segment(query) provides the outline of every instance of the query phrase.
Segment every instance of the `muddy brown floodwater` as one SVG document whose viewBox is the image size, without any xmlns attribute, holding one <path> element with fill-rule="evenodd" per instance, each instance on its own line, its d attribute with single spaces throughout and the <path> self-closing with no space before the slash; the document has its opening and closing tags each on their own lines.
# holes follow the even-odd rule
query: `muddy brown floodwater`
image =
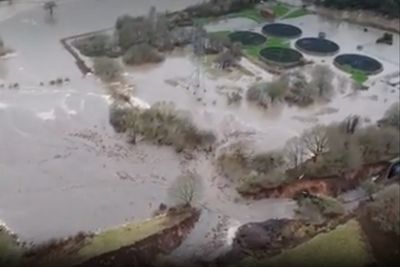
<svg viewBox="0 0 400 267">
<path fill-rule="evenodd" d="M 253 201 L 242 201 L 233 189 L 216 173 L 212 156 L 195 155 L 196 159 L 189 162 L 169 148 L 140 143 L 135 146 L 129 146 L 122 137 L 114 133 L 108 122 L 109 97 L 100 82 L 92 76 L 83 77 L 70 55 L 59 42 L 61 38 L 112 26 L 119 15 L 127 13 L 134 15 L 145 14 L 153 4 L 160 10 L 175 10 L 197 2 L 196 0 L 80 0 L 61 1 L 52 21 L 40 7 L 35 5 L 16 11 L 13 16 L 0 17 L 0 34 L 6 44 L 14 49 L 15 53 L 0 60 L 0 83 L 6 86 L 0 90 L 0 219 L 24 241 L 37 242 L 68 236 L 80 231 L 91 231 L 120 224 L 127 220 L 148 218 L 161 202 L 168 202 L 167 189 L 172 180 L 186 169 L 196 170 L 204 179 L 206 188 L 204 197 L 200 204 L 205 207 L 200 220 L 191 234 L 174 255 L 187 256 L 216 254 L 230 243 L 235 231 L 241 224 L 273 218 L 292 218 L 295 202 L 286 199 Z M 374 38 L 380 36 L 382 32 L 373 30 L 363 34 L 362 28 L 349 24 L 338 24 L 312 15 L 286 21 L 302 28 L 305 35 L 317 36 L 319 31 L 326 31 L 328 37 L 339 43 L 344 51 L 351 52 L 358 45 L 350 42 L 354 37 L 365 46 L 364 52 L 376 57 L 384 64 L 385 72 L 370 79 L 371 90 L 350 94 L 348 86 L 340 88 L 330 103 L 317 105 L 304 109 L 278 105 L 265 112 L 250 106 L 244 101 L 238 106 L 227 106 L 225 93 L 244 89 L 257 80 L 270 80 L 274 77 L 243 58 L 240 64 L 254 75 L 242 75 L 236 72 L 226 75 L 211 75 L 205 62 L 198 64 L 186 53 L 171 54 L 162 64 L 128 69 L 126 76 L 135 86 L 135 97 L 149 104 L 164 100 L 175 102 L 177 106 L 190 111 L 199 127 L 211 128 L 217 132 L 221 146 L 229 142 L 229 134 L 236 131 L 258 133 L 259 146 L 266 150 L 280 148 L 290 138 L 316 123 L 328 123 L 341 120 L 350 114 L 358 114 L 369 118 L 371 123 L 379 119 L 390 104 L 398 99 L 399 93 L 380 81 L 399 68 L 398 53 L 399 36 L 395 36 L 395 46 L 382 48 L 371 43 Z M 207 91 L 197 92 L 195 97 L 189 89 L 199 66 L 201 87 Z M 61 77 L 71 80 L 61 86 L 50 86 L 49 81 Z M 12 83 L 19 83 L 19 89 L 14 91 L 6 87 Z M 330 64 L 333 59 L 328 57 L 323 64 Z M 346 76 L 339 71 L 335 70 L 339 77 Z M 321 59 L 309 57 L 320 63 Z M 237 28 L 237 23 L 228 27 Z"/>
</svg>

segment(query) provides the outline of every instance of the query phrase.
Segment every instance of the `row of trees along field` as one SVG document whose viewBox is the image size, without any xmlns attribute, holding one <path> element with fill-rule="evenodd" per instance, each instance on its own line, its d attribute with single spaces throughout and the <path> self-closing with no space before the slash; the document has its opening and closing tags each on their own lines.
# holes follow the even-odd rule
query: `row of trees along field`
<svg viewBox="0 0 400 267">
<path fill-rule="evenodd" d="M 315 0 L 316 5 L 321 5 L 329 7 L 332 7 L 340 9 L 362 9 L 374 11 L 390 17 L 396 18 L 400 17 L 400 0 Z"/>
</svg>

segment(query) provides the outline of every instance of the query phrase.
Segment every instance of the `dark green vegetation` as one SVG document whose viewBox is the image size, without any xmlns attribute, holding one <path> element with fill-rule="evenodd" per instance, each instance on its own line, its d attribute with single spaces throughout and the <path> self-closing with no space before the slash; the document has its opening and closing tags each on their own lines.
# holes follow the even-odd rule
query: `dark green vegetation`
<svg viewBox="0 0 400 267">
<path fill-rule="evenodd" d="M 299 219 L 307 221 L 312 224 L 319 225 L 327 222 L 330 220 L 345 214 L 345 210 L 343 205 L 336 199 L 331 197 L 325 196 L 319 196 L 309 195 L 307 196 L 299 196 L 297 200 L 299 208 L 296 211 L 296 215 Z"/>
<path fill-rule="evenodd" d="M 383 14 L 397 19 L 400 15 L 400 1 L 396 0 L 315 0 L 315 3 L 323 6 L 336 8 L 341 9 L 352 9 L 356 10 L 361 9 L 369 10 Z"/>
<path fill-rule="evenodd" d="M 303 58 L 302 54 L 299 52 L 293 49 L 282 47 L 268 47 L 261 50 L 260 53 L 261 58 L 267 62 L 268 63 L 280 65 L 284 66 L 288 66 L 300 64 Z"/>
<path fill-rule="evenodd" d="M 334 267 L 339 266 L 348 266 L 361 267 L 365 266 L 372 261 L 368 249 L 368 247 L 364 239 L 359 223 L 354 220 L 352 220 L 330 232 L 321 234 L 310 240 L 273 258 L 267 260 L 253 266 L 293 266 L 308 266 L 312 267 L 323 266 L 330 266 Z"/>
<path fill-rule="evenodd" d="M 211 1 L 204 2 L 197 5 L 192 6 L 184 10 L 192 17 L 201 17 L 205 18 L 210 17 L 216 17 L 229 14 L 231 13 L 240 12 L 246 9 L 252 8 L 255 4 L 259 2 L 259 0 L 209 0 Z"/>
<path fill-rule="evenodd" d="M 22 253 L 22 249 L 20 248 L 15 236 L 14 236 L 10 233 L 1 225 L 0 226 L 0 266 L 7 266 L 11 267 L 16 266 L 19 261 L 20 258 Z"/>
<path fill-rule="evenodd" d="M 172 103 L 158 103 L 153 105 L 150 109 L 146 109 L 142 110 L 137 108 L 127 107 L 117 104 L 111 107 L 110 114 L 110 121 L 114 128 L 119 132 L 125 132 L 132 143 L 136 143 L 136 137 L 141 137 L 156 144 L 163 145 L 172 145 L 177 151 L 188 150 L 192 150 L 198 148 L 210 149 L 216 137 L 210 132 L 201 130 L 196 127 L 189 116 L 184 112 L 176 109 Z"/>
</svg>

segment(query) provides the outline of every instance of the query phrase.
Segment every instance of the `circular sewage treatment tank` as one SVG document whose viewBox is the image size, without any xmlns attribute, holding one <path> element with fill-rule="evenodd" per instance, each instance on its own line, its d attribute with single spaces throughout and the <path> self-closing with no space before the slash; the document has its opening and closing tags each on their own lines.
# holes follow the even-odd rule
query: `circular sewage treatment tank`
<svg viewBox="0 0 400 267">
<path fill-rule="evenodd" d="M 239 42 L 243 45 L 258 45 L 262 44 L 266 42 L 266 37 L 258 33 L 249 31 L 237 31 L 230 34 L 229 35 L 229 39 L 233 42 Z"/>
<path fill-rule="evenodd" d="M 309 38 L 303 38 L 296 41 L 295 46 L 297 49 L 305 53 L 322 56 L 330 56 L 336 54 L 339 50 L 339 44 L 338 46 L 335 42 L 322 38 L 315 38 L 311 37 Z"/>
<path fill-rule="evenodd" d="M 364 55 L 356 54 L 343 54 L 338 56 L 334 59 L 334 63 L 338 68 L 346 71 L 346 68 L 350 68 L 361 71 L 369 75 L 373 74 L 377 74 L 383 70 L 383 68 L 382 64 L 378 61 L 370 57 Z"/>
<path fill-rule="evenodd" d="M 272 23 L 274 24 L 269 24 L 265 25 L 262 29 L 262 32 L 268 36 L 282 38 L 296 38 L 300 37 L 302 33 L 301 29 L 295 26 L 289 24 L 277 23 Z"/>
<path fill-rule="evenodd" d="M 293 49 L 287 48 L 273 47 L 269 47 L 271 48 L 265 48 L 260 51 L 260 55 L 262 59 L 269 63 L 275 64 L 283 66 L 288 67 L 296 65 L 302 60 L 303 56 L 301 53 Z"/>
</svg>

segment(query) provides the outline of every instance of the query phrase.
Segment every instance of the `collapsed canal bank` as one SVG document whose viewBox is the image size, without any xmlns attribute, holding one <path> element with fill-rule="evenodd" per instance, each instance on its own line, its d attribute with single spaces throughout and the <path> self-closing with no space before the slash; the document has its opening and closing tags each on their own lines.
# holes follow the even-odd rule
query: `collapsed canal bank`
<svg viewBox="0 0 400 267">
<path fill-rule="evenodd" d="M 200 210 L 189 207 L 180 207 L 178 208 L 169 208 L 165 213 L 141 222 L 124 224 L 120 227 L 108 230 L 105 230 L 95 234 L 89 234 L 83 233 L 65 240 L 54 241 L 41 245 L 26 250 L 20 262 L 22 266 L 43 267 L 47 266 L 80 267 L 102 266 L 139 266 L 154 262 L 157 254 L 168 254 L 179 246 L 191 231 L 198 220 L 201 214 Z"/>
</svg>

